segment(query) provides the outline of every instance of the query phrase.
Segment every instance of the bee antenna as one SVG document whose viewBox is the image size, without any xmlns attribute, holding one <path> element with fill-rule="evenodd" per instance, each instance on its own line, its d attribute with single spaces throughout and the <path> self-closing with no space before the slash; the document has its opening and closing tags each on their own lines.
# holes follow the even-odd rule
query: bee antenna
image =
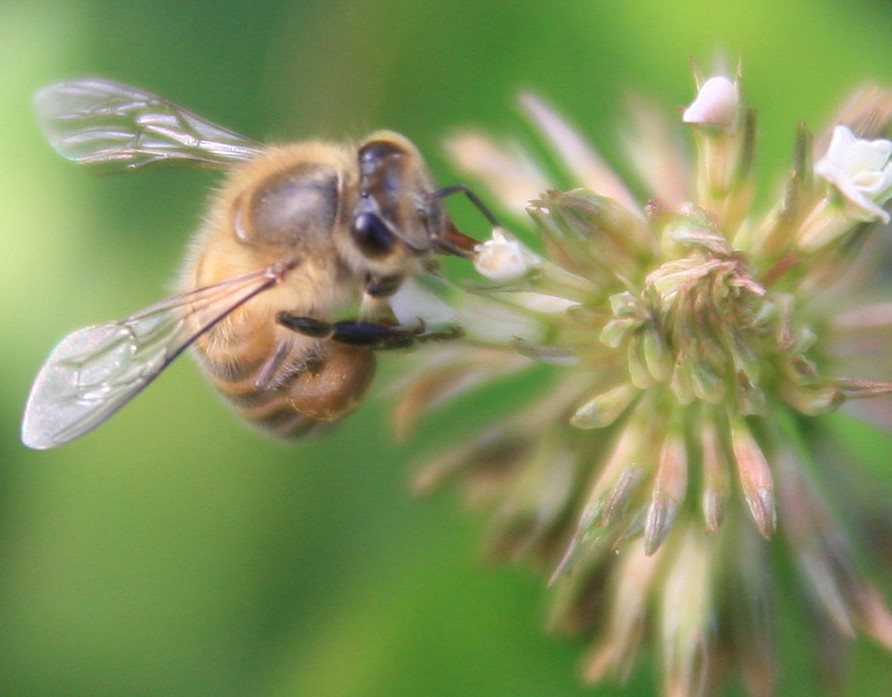
<svg viewBox="0 0 892 697">
<path fill-rule="evenodd" d="M 433 196 L 441 199 L 457 193 L 463 193 L 487 219 L 492 227 L 500 227 L 500 223 L 494 214 L 470 188 L 462 184 L 451 185 L 433 192 Z"/>
</svg>

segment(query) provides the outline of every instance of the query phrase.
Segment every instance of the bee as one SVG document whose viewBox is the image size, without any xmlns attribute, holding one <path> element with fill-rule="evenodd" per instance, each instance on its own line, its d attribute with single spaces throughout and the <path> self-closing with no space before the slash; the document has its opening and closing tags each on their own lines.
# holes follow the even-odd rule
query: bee
<svg viewBox="0 0 892 697">
<path fill-rule="evenodd" d="M 461 185 L 436 190 L 422 155 L 408 139 L 392 131 L 376 131 L 357 144 L 312 141 L 269 147 L 216 125 L 154 94 L 107 80 L 81 79 L 54 84 L 40 91 L 35 100 L 38 116 L 50 142 L 65 158 L 99 171 L 128 171 L 157 166 L 197 165 L 229 170 L 189 248 L 179 281 L 179 293 L 124 319 L 80 329 L 61 340 L 37 375 L 25 408 L 21 439 L 29 448 L 48 449 L 85 435 L 120 409 L 190 346 L 215 387 L 246 420 L 280 436 L 302 436 L 348 416 L 362 403 L 375 371 L 375 351 L 456 335 L 456 327 L 399 326 L 386 303 L 408 276 L 435 268 L 437 253 L 471 257 L 476 242 L 456 229 L 443 205 L 445 196 L 463 192 L 495 226 L 495 218 L 469 189 Z M 353 310 L 358 319 L 338 319 Z"/>
</svg>

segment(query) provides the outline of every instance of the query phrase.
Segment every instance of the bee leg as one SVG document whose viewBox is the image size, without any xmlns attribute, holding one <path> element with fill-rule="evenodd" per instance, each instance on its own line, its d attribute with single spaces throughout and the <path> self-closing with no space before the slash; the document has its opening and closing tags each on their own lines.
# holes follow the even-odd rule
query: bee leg
<svg viewBox="0 0 892 697">
<path fill-rule="evenodd" d="M 277 316 L 277 322 L 283 326 L 306 336 L 321 339 L 328 339 L 349 345 L 362 346 L 378 350 L 408 347 L 417 342 L 457 338 L 462 333 L 458 327 L 449 327 L 442 329 L 429 331 L 423 323 L 416 327 L 403 327 L 353 320 L 330 323 L 323 320 L 281 312 Z"/>
</svg>

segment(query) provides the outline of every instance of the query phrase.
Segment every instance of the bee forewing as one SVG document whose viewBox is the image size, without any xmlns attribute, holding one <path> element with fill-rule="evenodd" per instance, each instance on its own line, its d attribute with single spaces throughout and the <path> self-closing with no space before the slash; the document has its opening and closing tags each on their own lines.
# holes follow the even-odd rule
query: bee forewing
<svg viewBox="0 0 892 697">
<path fill-rule="evenodd" d="M 86 328 L 70 334 L 56 347 L 36 378 L 26 406 L 22 426 L 22 441 L 26 446 L 36 449 L 46 449 L 66 443 L 95 428 L 120 408 L 162 370 L 166 363 L 160 354 L 148 356 L 129 333 L 124 323 L 110 323 Z"/>
<path fill-rule="evenodd" d="M 260 152 L 260 145 L 254 141 L 210 122 L 154 94 L 111 81 L 87 78 L 56 83 L 40 90 L 34 99 L 40 122 L 48 139 L 61 155 L 70 160 L 109 171 L 134 169 L 155 165 L 198 164 L 218 167 L 253 158 Z"/>
<path fill-rule="evenodd" d="M 55 348 L 36 378 L 26 405 L 22 425 L 22 441 L 26 446 L 36 449 L 48 449 L 74 440 L 100 425 L 144 388 L 199 336 L 239 306 L 277 283 L 292 265 L 279 264 L 170 298 L 120 321 L 92 326 L 73 332 Z"/>
</svg>

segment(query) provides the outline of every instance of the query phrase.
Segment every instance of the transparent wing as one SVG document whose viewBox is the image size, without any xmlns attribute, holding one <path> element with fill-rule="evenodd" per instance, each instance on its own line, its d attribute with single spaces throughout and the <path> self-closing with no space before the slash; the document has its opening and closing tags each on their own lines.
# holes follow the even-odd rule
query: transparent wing
<svg viewBox="0 0 892 697">
<path fill-rule="evenodd" d="M 48 86 L 37 93 L 35 103 L 39 120 L 48 139 L 57 151 L 67 159 L 106 171 L 122 171 L 157 165 L 197 164 L 219 167 L 255 157 L 260 151 L 260 145 L 250 139 L 216 125 L 154 94 L 108 80 L 88 78 L 62 82 Z"/>
<path fill-rule="evenodd" d="M 295 263 L 275 265 L 167 299 L 120 321 L 91 326 L 74 332 L 60 342 L 37 375 L 26 405 L 22 425 L 22 441 L 26 446 L 36 449 L 47 449 L 63 444 L 81 436 L 100 425 L 144 388 L 199 336 L 238 307 L 279 282 Z"/>
</svg>

